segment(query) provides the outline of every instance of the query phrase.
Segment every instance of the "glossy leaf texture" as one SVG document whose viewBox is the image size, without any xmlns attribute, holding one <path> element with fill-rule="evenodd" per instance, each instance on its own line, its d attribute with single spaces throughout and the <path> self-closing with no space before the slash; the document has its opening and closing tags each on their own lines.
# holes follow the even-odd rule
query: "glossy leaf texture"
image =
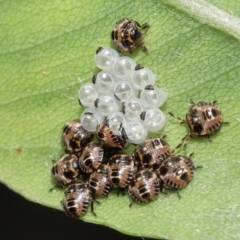
<svg viewBox="0 0 240 240">
<path fill-rule="evenodd" d="M 94 66 L 93 57 L 96 50 L 100 45 L 114 47 L 110 39 L 110 33 L 116 22 L 124 17 L 133 18 L 141 23 L 148 22 L 151 27 L 143 37 L 150 53 L 146 54 L 139 48 L 133 54 L 125 53 L 139 63 L 151 69 L 157 76 L 157 86 L 165 90 L 170 96 L 162 108 L 165 114 L 170 111 L 183 118 L 190 106 L 190 97 L 196 102 L 217 100 L 225 121 L 231 123 L 222 127 L 221 131 L 212 136 L 212 143 L 206 138 L 190 139 L 187 150 L 178 149 L 177 153 L 187 155 L 194 151 L 193 162 L 204 167 L 196 170 L 194 179 L 187 188 L 180 191 L 182 196 L 180 200 L 174 191 L 168 191 L 168 196 L 160 195 L 157 200 L 145 205 L 135 204 L 129 209 L 130 199 L 127 195 L 118 197 L 115 191 L 107 198 L 100 199 L 101 205 L 95 205 L 96 218 L 89 210 L 82 220 L 109 226 L 124 233 L 135 236 L 169 239 L 240 239 L 240 208 L 239 195 L 240 163 L 239 159 L 240 151 L 239 137 L 240 133 L 240 113 L 239 108 L 240 92 L 240 44 L 237 36 L 220 22 L 211 24 L 211 19 L 195 12 L 188 12 L 188 8 L 181 7 L 177 2 L 184 3 L 184 1 L 146 1 L 141 0 L 107 1 L 93 0 L 89 3 L 82 1 L 13 1 L 0 1 L 0 113 L 1 124 L 0 129 L 0 180 L 12 189 L 30 200 L 52 208 L 61 209 L 60 202 L 64 192 L 61 188 L 48 192 L 53 185 L 50 175 L 52 160 L 57 159 L 63 152 L 60 139 L 61 129 L 66 122 L 79 117 L 84 108 L 78 106 L 77 91 L 83 83 L 90 82 L 93 75 L 100 71 Z M 169 116 L 165 129 L 150 136 L 160 136 L 166 134 L 170 146 L 175 147 L 188 132 L 188 128 Z M 240 4 L 235 1 L 212 1 L 207 2 L 229 15 L 235 15 L 234 19 L 238 21 Z M 190 5 L 194 3 L 204 1 L 187 1 Z"/>
</svg>

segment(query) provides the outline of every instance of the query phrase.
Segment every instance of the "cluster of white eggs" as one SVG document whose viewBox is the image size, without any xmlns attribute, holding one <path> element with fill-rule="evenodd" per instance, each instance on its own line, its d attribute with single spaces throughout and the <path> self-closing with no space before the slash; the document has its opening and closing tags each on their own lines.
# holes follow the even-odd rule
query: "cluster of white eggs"
<svg viewBox="0 0 240 240">
<path fill-rule="evenodd" d="M 107 122 L 114 134 L 119 135 L 120 133 L 119 129 L 123 126 L 129 142 L 136 144 L 141 144 L 147 137 L 149 132 L 154 132 L 163 128 L 166 120 L 165 116 L 159 108 L 167 99 L 167 95 L 165 92 L 154 85 L 156 76 L 151 70 L 136 63 L 132 58 L 124 56 L 120 57 L 117 51 L 111 48 L 105 47 L 100 47 L 96 52 L 94 59 L 96 66 L 102 70 L 93 77 L 93 83 L 88 83 L 81 86 L 78 93 L 79 103 L 86 108 L 82 113 L 80 119 L 83 127 L 90 132 L 95 132 L 97 125 L 102 123 L 107 120 Z"/>
</svg>

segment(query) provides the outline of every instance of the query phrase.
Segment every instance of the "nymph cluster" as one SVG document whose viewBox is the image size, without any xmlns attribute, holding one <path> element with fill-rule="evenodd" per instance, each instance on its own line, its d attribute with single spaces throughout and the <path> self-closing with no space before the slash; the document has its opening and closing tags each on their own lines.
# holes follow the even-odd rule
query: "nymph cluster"
<svg viewBox="0 0 240 240">
<path fill-rule="evenodd" d="M 118 188 L 120 193 L 127 192 L 132 199 L 131 207 L 133 202 L 146 203 L 157 198 L 160 193 L 165 193 L 163 189 L 175 189 L 180 197 L 178 190 L 186 186 L 193 179 L 195 166 L 191 159 L 192 154 L 188 157 L 181 155 L 175 155 L 175 150 L 171 150 L 164 137 L 148 138 L 148 132 L 156 132 L 162 129 L 165 123 L 165 116 L 159 108 L 167 99 L 167 94 L 161 89 L 154 86 L 156 77 L 151 70 L 137 63 L 130 57 L 120 56 L 116 50 L 106 47 L 99 47 L 94 56 L 95 65 L 102 70 L 92 78 L 92 83 L 83 84 L 78 92 L 78 99 L 81 106 L 85 107 L 79 119 L 71 121 L 64 125 L 62 132 L 62 140 L 65 152 L 55 163 L 51 171 L 53 179 L 58 187 L 66 188 L 61 202 L 64 210 L 70 217 L 82 217 L 86 211 L 89 203 L 91 203 L 91 210 L 94 215 L 93 202 L 98 202 L 96 198 L 107 196 L 111 189 Z M 221 112 L 215 102 L 202 102 L 195 103 L 191 100 L 192 105 L 186 114 L 185 119 L 175 116 L 172 112 L 168 114 L 189 126 L 189 132 L 183 137 L 181 143 L 175 148 L 186 147 L 189 139 L 195 137 L 208 136 L 219 131 L 223 123 Z M 142 25 L 135 21 L 124 18 L 116 24 L 110 35 L 120 53 L 131 52 L 140 44 L 144 52 L 148 51 L 142 39 L 142 35 L 150 26 L 146 23 Z M 132 143 L 136 148 L 131 152 L 126 153 L 123 149 L 127 149 Z"/>
<path fill-rule="evenodd" d="M 132 199 L 131 207 L 133 202 L 146 203 L 157 198 L 158 194 L 163 191 L 164 187 L 170 189 L 178 189 L 184 187 L 192 180 L 195 167 L 190 158 L 180 155 L 174 156 L 173 152 L 165 140 L 165 137 L 161 138 L 148 138 L 141 144 L 137 145 L 132 153 L 123 153 L 123 149 L 129 145 L 123 135 L 121 136 L 115 135 L 106 123 L 97 125 L 95 135 L 84 128 L 79 120 L 74 120 L 64 125 L 62 133 L 62 138 L 63 144 L 67 153 L 62 155 L 52 168 L 52 176 L 55 181 L 57 186 L 66 188 L 62 202 L 63 207 L 67 215 L 74 217 L 81 217 L 86 211 L 89 203 L 91 203 L 91 209 L 94 215 L 93 202 L 98 202 L 95 198 L 108 196 L 110 190 L 116 188 L 121 192 L 128 192 Z"/>
</svg>

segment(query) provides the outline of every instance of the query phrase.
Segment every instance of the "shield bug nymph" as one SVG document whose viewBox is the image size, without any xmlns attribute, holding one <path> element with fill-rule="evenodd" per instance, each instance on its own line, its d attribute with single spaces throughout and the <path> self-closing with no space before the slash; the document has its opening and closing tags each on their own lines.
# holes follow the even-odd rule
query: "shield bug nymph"
<svg viewBox="0 0 240 240">
<path fill-rule="evenodd" d="M 154 172 L 148 169 L 144 169 L 134 174 L 132 179 L 128 187 L 128 192 L 131 197 L 132 197 L 133 201 L 129 206 L 130 208 L 134 201 L 136 201 L 140 203 L 145 203 L 155 199 L 158 195 L 160 190 L 160 184 L 158 175 Z"/>
<path fill-rule="evenodd" d="M 63 187 L 67 186 L 67 185 L 72 183 L 76 181 L 80 173 L 80 171 L 78 163 L 78 157 L 74 154 L 63 154 L 59 159 L 54 165 L 52 168 L 51 173 L 53 178 L 57 183 L 58 186 Z"/>
<path fill-rule="evenodd" d="M 93 205 L 93 201 L 90 190 L 89 189 L 86 183 L 77 183 L 69 185 L 65 191 L 63 199 L 61 202 L 66 214 L 71 217 L 82 217 L 86 211 L 88 206 L 89 202 L 91 203 L 91 209 L 92 213 L 96 216 L 94 212 Z"/>
<path fill-rule="evenodd" d="M 100 166 L 102 162 L 104 154 L 103 146 L 101 143 L 97 142 L 91 142 L 87 144 L 83 151 L 81 156 L 79 158 L 79 166 L 82 171 L 86 173 L 90 173 L 98 169 Z"/>
<path fill-rule="evenodd" d="M 136 48 L 139 42 L 141 46 L 143 51 L 147 52 L 147 49 L 141 37 L 142 37 L 142 30 L 147 30 L 150 26 L 146 23 L 145 22 L 142 26 L 136 21 L 125 18 L 121 19 L 118 23 L 117 21 L 115 28 L 112 30 L 111 34 L 111 38 L 116 45 L 120 53 L 122 53 L 126 51 L 132 52 L 130 51 Z"/>
<path fill-rule="evenodd" d="M 109 147 L 121 149 L 125 147 L 127 137 L 125 132 L 122 126 L 120 126 L 119 131 L 120 135 L 115 135 L 111 129 L 110 128 L 107 122 L 104 124 L 100 124 L 97 126 L 96 133 L 97 138 L 103 143 L 105 147 Z"/>
<path fill-rule="evenodd" d="M 99 168 L 90 175 L 88 182 L 89 187 L 92 193 L 93 197 L 97 196 L 98 197 L 102 197 L 107 196 L 111 187 L 109 182 L 108 173 L 108 169 L 107 165 L 102 164 Z"/>
<path fill-rule="evenodd" d="M 135 163 L 138 169 L 147 168 L 154 169 L 158 168 L 162 161 L 167 158 L 171 156 L 173 154 L 173 150 L 171 151 L 169 146 L 165 140 L 166 135 L 162 137 L 164 138 L 151 138 L 147 139 L 137 148 L 136 148 L 134 153 L 135 157 Z"/>
<path fill-rule="evenodd" d="M 134 163 L 133 160 L 132 155 L 128 154 L 114 154 L 110 159 L 108 163 L 109 181 L 112 187 L 117 188 L 123 188 L 127 187 L 132 179 L 134 167 Z"/>
<path fill-rule="evenodd" d="M 82 150 L 82 148 L 84 148 L 88 142 L 90 142 L 93 137 L 93 134 L 84 129 L 80 121 L 81 120 L 74 120 L 64 125 L 62 132 L 62 141 L 65 148 L 68 152 L 78 152 Z"/>
<path fill-rule="evenodd" d="M 168 189 L 174 189 L 176 190 L 180 189 L 186 186 L 193 178 L 195 169 L 203 166 L 199 166 L 195 167 L 195 166 L 191 159 L 192 154 L 188 157 L 180 155 L 173 156 L 170 158 L 163 161 L 158 170 L 160 179 L 160 189 L 162 193 L 162 188 L 164 187 Z M 177 190 L 177 192 L 178 196 L 180 196 L 180 195 Z"/>
<path fill-rule="evenodd" d="M 221 112 L 219 108 L 216 104 L 216 101 L 212 102 L 204 102 L 202 101 L 195 104 L 191 98 L 191 103 L 193 104 L 186 114 L 186 119 L 184 119 L 177 117 L 171 112 L 169 112 L 170 115 L 176 118 L 182 122 L 180 123 L 184 123 L 189 125 L 190 131 L 182 140 L 182 142 L 176 147 L 179 147 L 183 145 L 184 150 L 185 149 L 189 138 L 191 137 L 208 136 L 209 138 L 210 134 L 212 134 L 220 130 L 221 127 L 223 123 L 228 124 L 228 122 L 223 122 Z"/>
</svg>

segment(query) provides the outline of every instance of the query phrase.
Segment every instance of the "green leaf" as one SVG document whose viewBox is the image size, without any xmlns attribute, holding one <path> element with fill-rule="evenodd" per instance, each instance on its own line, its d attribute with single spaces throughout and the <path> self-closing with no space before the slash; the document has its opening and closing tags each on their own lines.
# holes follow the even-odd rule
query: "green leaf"
<svg viewBox="0 0 240 240">
<path fill-rule="evenodd" d="M 110 40 L 110 32 L 117 21 L 124 17 L 129 17 L 142 23 L 148 22 L 151 26 L 144 38 L 150 54 L 137 50 L 130 56 L 157 74 L 157 85 L 169 93 L 169 98 L 162 109 L 166 115 L 169 110 L 183 118 L 190 105 L 189 99 L 196 101 L 217 101 L 223 113 L 224 121 L 229 121 L 230 125 L 224 125 L 220 132 L 212 136 L 211 144 L 206 138 L 190 139 L 187 150 L 177 152 L 187 155 L 194 151 L 193 162 L 204 167 L 196 171 L 195 178 L 188 187 L 180 191 L 182 198 L 178 198 L 175 192 L 171 192 L 166 196 L 160 195 L 157 200 L 145 205 L 134 204 L 131 208 L 127 207 L 132 200 L 127 196 L 118 196 L 113 191 L 108 198 L 100 199 L 101 205 L 95 205 L 96 218 L 89 210 L 82 220 L 109 226 L 117 230 L 130 235 L 155 238 L 178 239 L 240 239 L 239 164 L 240 146 L 239 142 L 240 126 L 239 99 L 240 77 L 239 10 L 240 4 L 233 0 L 223 1 L 151 1 L 142 0 L 108 1 L 92 0 L 90 4 L 85 1 L 39 1 L 13 0 L 0 2 L 0 74 L 1 78 L 0 101 L 1 136 L 0 143 L 0 180 L 12 189 L 30 200 L 52 208 L 61 209 L 60 202 L 63 195 L 63 189 L 48 192 L 53 185 L 50 174 L 53 159 L 57 159 L 63 151 L 60 140 L 61 128 L 67 121 L 77 118 L 83 109 L 77 105 L 77 91 L 84 82 L 89 82 L 92 76 L 99 71 L 94 65 L 93 56 L 99 46 L 114 46 Z M 167 134 L 169 144 L 174 148 L 188 131 L 187 126 L 180 125 L 176 119 L 169 117 L 164 132 L 151 134 L 154 136 Z"/>
</svg>

